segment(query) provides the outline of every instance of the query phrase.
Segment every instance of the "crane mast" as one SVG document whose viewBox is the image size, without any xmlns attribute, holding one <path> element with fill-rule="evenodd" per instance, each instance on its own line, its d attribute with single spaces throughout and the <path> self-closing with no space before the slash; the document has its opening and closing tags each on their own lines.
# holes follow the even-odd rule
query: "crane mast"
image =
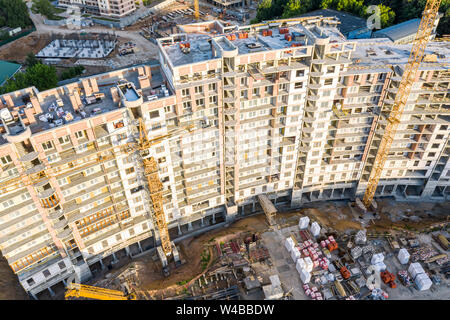
<svg viewBox="0 0 450 320">
<path fill-rule="evenodd" d="M 367 187 L 363 199 L 364 205 L 369 208 L 373 199 L 392 143 L 399 124 L 413 84 L 415 80 L 420 64 L 424 56 L 425 49 L 429 40 L 440 4 L 442 0 L 428 0 L 425 7 L 419 27 L 412 48 L 408 61 L 406 66 L 390 113 L 387 119 L 387 123 L 375 159 L 369 178 Z"/>
<path fill-rule="evenodd" d="M 167 224 L 163 207 L 163 195 L 162 197 L 163 186 L 158 173 L 158 166 L 156 161 L 153 156 L 143 159 L 144 170 L 147 181 L 154 214 L 153 218 L 159 233 L 162 248 L 166 256 L 170 255 L 172 252 L 172 248 L 169 235 Z M 139 149 L 141 152 L 145 152 L 154 144 L 148 138 L 144 122 L 141 117 L 139 120 Z"/>
<path fill-rule="evenodd" d="M 194 16 L 197 21 L 199 20 L 199 0 L 194 0 L 194 12 L 195 10 Z"/>
<path fill-rule="evenodd" d="M 70 283 L 67 287 L 65 295 L 65 299 L 67 300 L 70 298 L 85 298 L 101 300 L 136 300 L 136 296 L 133 294 L 127 295 L 120 291 L 92 286 L 74 283 Z"/>
</svg>

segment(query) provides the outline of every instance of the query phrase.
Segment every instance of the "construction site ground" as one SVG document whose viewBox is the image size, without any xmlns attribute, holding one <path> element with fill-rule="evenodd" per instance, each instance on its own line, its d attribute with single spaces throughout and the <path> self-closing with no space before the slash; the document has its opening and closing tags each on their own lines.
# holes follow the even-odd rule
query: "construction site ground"
<svg viewBox="0 0 450 320">
<path fill-rule="evenodd" d="M 119 269 L 113 270 L 114 276 L 106 274 L 104 279 L 96 282 L 98 286 L 103 280 L 116 278 L 130 268 L 139 269 L 136 273 L 139 280 L 135 289 L 142 293 L 141 298 L 146 299 L 166 298 L 186 293 L 186 284 L 210 267 L 214 268 L 215 251 L 211 249 L 212 255 L 207 268 L 202 265 L 203 253 L 218 242 L 222 243 L 234 238 L 239 238 L 246 234 L 258 233 L 262 235 L 262 242 L 268 249 L 274 266 L 263 272 L 267 274 L 278 274 L 286 288 L 293 289 L 293 298 L 298 299 L 306 298 L 301 292 L 301 284 L 299 276 L 289 254 L 284 248 L 283 240 L 290 230 L 297 228 L 299 216 L 308 215 L 322 226 L 343 234 L 347 234 L 362 229 L 364 225 L 368 232 L 383 234 L 385 232 L 395 233 L 414 232 L 418 233 L 446 220 L 450 209 L 450 203 L 401 203 L 388 199 L 379 201 L 379 215 L 372 220 L 370 215 L 364 217 L 347 201 L 316 203 L 310 204 L 310 208 L 284 212 L 277 215 L 277 222 L 283 235 L 280 239 L 280 233 L 269 230 L 264 214 L 259 214 L 248 217 L 244 217 L 225 228 L 215 230 L 182 241 L 178 244 L 184 264 L 176 269 L 171 264 L 171 275 L 166 279 L 161 272 L 161 264 L 155 253 L 145 254 Z M 448 288 L 445 283 L 437 291 L 413 292 L 405 288 L 398 290 L 388 288 L 387 290 L 392 298 L 402 299 L 411 298 L 450 298 Z M 391 264 L 394 272 L 400 268 L 397 259 L 393 256 L 385 260 L 389 268 Z M 424 235 L 426 239 L 431 239 L 429 235 Z M 263 264 L 262 270 L 267 266 Z M 245 294 L 240 297 L 245 298 Z"/>
<path fill-rule="evenodd" d="M 35 55 L 51 42 L 51 35 L 68 36 L 71 34 L 78 34 L 82 33 L 87 34 L 114 33 L 118 38 L 118 43 L 115 50 L 106 59 L 82 59 L 78 62 L 86 67 L 86 75 L 90 75 L 145 62 L 157 58 L 157 45 L 141 36 L 138 31 L 128 30 L 115 30 L 108 27 L 96 26 L 79 29 L 70 29 L 65 26 L 52 26 L 44 24 L 44 18 L 39 14 L 35 14 L 30 11 L 30 16 L 36 26 L 36 31 L 24 37 L 0 47 L 0 60 L 16 61 L 23 64 L 28 53 L 33 52 Z M 131 42 L 135 44 L 135 53 L 120 57 L 118 47 L 127 42 Z M 81 59 L 68 59 L 70 60 L 62 60 L 61 66 L 73 66 L 76 61 Z"/>
<path fill-rule="evenodd" d="M 310 203 L 307 208 L 279 213 L 276 218 L 280 230 L 276 231 L 269 229 L 264 214 L 257 214 L 247 217 L 243 217 L 227 227 L 210 231 L 194 237 L 188 238 L 178 243 L 182 259 L 185 263 L 176 268 L 171 264 L 170 276 L 165 278 L 161 271 L 161 264 L 155 252 L 145 253 L 132 260 L 127 257 L 120 258 L 119 262 L 110 270 L 106 270 L 88 283 L 102 287 L 120 289 L 120 282 L 115 280 L 128 278 L 141 299 L 157 299 L 175 297 L 189 292 L 188 282 L 209 270 L 216 268 L 217 257 L 214 250 L 215 243 L 221 243 L 253 233 L 262 234 L 261 242 L 270 252 L 271 266 L 264 264 L 256 264 L 265 275 L 278 274 L 286 290 L 291 289 L 294 300 L 307 298 L 302 291 L 300 279 L 290 256 L 284 247 L 284 240 L 291 230 L 297 228 L 299 217 L 305 215 L 316 221 L 324 228 L 328 228 L 340 234 L 349 234 L 365 227 L 371 233 L 377 232 L 381 235 L 385 232 L 396 233 L 413 232 L 417 234 L 434 226 L 447 221 L 450 210 L 450 203 L 402 203 L 388 199 L 378 201 L 379 214 L 372 219 L 362 215 L 346 201 Z M 441 286 L 424 292 L 412 291 L 408 288 L 386 289 L 392 299 L 450 299 L 449 285 L 445 281 Z M 22 299 L 26 296 L 6 262 L 1 264 L 0 299 Z M 386 257 L 385 263 L 393 272 L 399 269 L 397 257 Z M 421 240 L 430 241 L 430 235 L 420 234 Z M 53 299 L 63 299 L 63 292 L 59 292 Z M 205 263 L 205 257 L 209 250 L 211 257 Z M 48 295 L 43 294 L 39 299 L 52 298 Z M 240 295 L 242 299 L 250 297 L 244 294 Z"/>
</svg>

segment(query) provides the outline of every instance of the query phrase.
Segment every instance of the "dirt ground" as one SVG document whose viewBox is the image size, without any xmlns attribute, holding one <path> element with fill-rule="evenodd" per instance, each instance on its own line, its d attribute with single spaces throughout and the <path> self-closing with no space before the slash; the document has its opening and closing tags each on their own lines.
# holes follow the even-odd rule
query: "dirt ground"
<svg viewBox="0 0 450 320">
<path fill-rule="evenodd" d="M 13 272 L 9 266 L 6 260 L 3 256 L 0 256 L 0 300 L 29 300 L 29 297 L 24 290 L 22 286 L 21 286 Z"/>
<path fill-rule="evenodd" d="M 0 47 L 0 60 L 5 60 L 16 61 L 20 63 L 25 62 L 26 57 L 29 52 L 36 54 L 46 46 L 49 42 L 49 38 L 45 37 L 34 32 L 31 34 L 18 40 L 4 46 Z"/>
<path fill-rule="evenodd" d="M 139 275 L 142 281 L 142 290 L 149 290 L 155 293 L 161 290 L 174 289 L 180 281 L 188 281 L 202 272 L 201 263 L 201 253 L 211 240 L 216 240 L 227 235 L 248 232 L 263 232 L 269 229 L 263 214 L 244 218 L 234 223 L 229 227 L 204 234 L 200 236 L 183 241 L 180 245 L 183 257 L 188 263 L 176 269 L 172 269 L 170 278 L 163 278 L 159 262 L 153 262 L 150 257 L 142 258 L 150 262 L 146 272 Z M 415 230 L 420 231 L 435 223 L 445 221 L 446 217 L 445 213 L 450 211 L 450 203 L 439 204 L 433 203 L 397 203 L 394 207 L 391 200 L 381 200 L 379 204 L 380 218 L 366 228 L 370 231 L 408 231 Z M 277 223 L 281 226 L 296 225 L 300 215 L 307 215 L 318 221 L 320 225 L 334 229 L 341 232 L 345 232 L 363 229 L 361 225 L 355 218 L 355 214 L 350 208 L 347 202 L 328 202 L 315 205 L 315 208 L 307 208 L 277 215 Z M 406 222 L 402 221 L 393 222 L 386 211 L 408 212 L 409 209 L 416 216 L 421 217 L 419 221 Z M 428 212 L 433 212 L 432 217 L 428 216 Z"/>
<path fill-rule="evenodd" d="M 225 228 L 215 230 L 181 241 L 178 245 L 180 249 L 181 259 L 187 261 L 176 269 L 171 265 L 171 275 L 166 279 L 162 274 L 160 261 L 152 254 L 146 254 L 132 261 L 144 266 L 138 275 L 140 284 L 137 289 L 142 291 L 154 298 L 158 298 L 170 296 L 184 288 L 183 284 L 201 274 L 206 268 L 202 265 L 202 253 L 216 242 L 232 235 L 236 237 L 240 233 L 263 233 L 269 229 L 264 214 L 259 214 L 240 219 Z M 398 230 L 418 232 L 432 225 L 446 220 L 450 211 L 450 203 L 395 203 L 390 200 L 381 200 L 379 204 L 379 213 L 380 219 L 374 219 L 372 223 L 367 226 L 368 231 L 391 231 Z M 297 225 L 300 215 L 307 215 L 318 221 L 321 226 L 331 228 L 341 232 L 363 229 L 357 216 L 346 201 L 334 202 L 315 203 L 306 208 L 278 214 L 276 218 L 278 226 L 283 227 Z M 28 298 L 3 257 L 0 261 L 0 299 L 24 299 Z M 122 268 L 111 271 L 116 275 L 121 272 L 129 266 L 125 264 Z M 213 255 L 210 264 L 215 259 Z"/>
<path fill-rule="evenodd" d="M 139 259 L 149 266 L 146 270 L 139 275 L 142 290 L 152 290 L 166 289 L 177 284 L 177 283 L 190 280 L 202 272 L 201 259 L 201 254 L 208 245 L 210 241 L 231 234 L 236 234 L 242 232 L 261 232 L 268 228 L 263 214 L 236 221 L 231 226 L 221 229 L 206 233 L 200 236 L 184 240 L 180 244 L 181 255 L 182 259 L 186 260 L 186 263 L 177 268 L 171 268 L 171 276 L 165 279 L 162 275 L 160 262 L 153 262 L 150 256 L 145 256 Z"/>
</svg>

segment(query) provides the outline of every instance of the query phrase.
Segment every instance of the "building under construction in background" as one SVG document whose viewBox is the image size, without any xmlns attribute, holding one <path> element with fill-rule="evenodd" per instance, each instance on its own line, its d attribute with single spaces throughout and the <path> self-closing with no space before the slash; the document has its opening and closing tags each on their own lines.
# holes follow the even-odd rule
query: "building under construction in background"
<svg viewBox="0 0 450 320">
<path fill-rule="evenodd" d="M 29 88 L 0 96 L 1 135 L 0 140 L 0 244 L 2 252 L 26 291 L 33 295 L 66 282 L 74 274 L 83 282 L 90 277 L 93 270 L 115 261 L 117 256 L 156 247 L 165 266 L 168 258 L 179 259 L 171 240 L 181 234 L 258 210 L 258 195 L 266 195 L 274 204 L 295 208 L 313 201 L 363 198 L 377 152 L 412 45 L 395 45 L 388 39 L 347 40 L 336 28 L 337 21 L 332 18 L 306 17 L 247 26 L 225 26 L 216 21 L 180 26 L 184 33 L 158 39 L 160 66 L 142 65 L 82 79 L 78 82 L 42 92 Z M 393 197 L 400 201 L 444 201 L 450 198 L 449 129 L 450 76 L 449 72 L 450 48 L 447 42 L 429 42 L 391 146 L 374 197 Z"/>
<path fill-rule="evenodd" d="M 58 5 L 63 7 L 78 6 L 86 12 L 96 15 L 109 16 L 116 18 L 120 18 L 130 14 L 136 10 L 136 6 L 135 1 L 131 0 L 107 0 L 103 1 L 97 0 L 59 0 Z"/>
</svg>

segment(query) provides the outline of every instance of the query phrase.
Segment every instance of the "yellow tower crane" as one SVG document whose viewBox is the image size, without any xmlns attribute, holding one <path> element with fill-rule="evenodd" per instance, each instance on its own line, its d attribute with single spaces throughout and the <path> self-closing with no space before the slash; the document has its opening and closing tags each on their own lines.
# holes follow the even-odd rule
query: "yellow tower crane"
<svg viewBox="0 0 450 320">
<path fill-rule="evenodd" d="M 428 0 L 426 4 L 418 30 L 415 39 L 413 43 L 411 52 L 396 95 L 392 109 L 387 120 L 387 124 L 384 131 L 369 178 L 367 187 L 363 199 L 364 204 L 368 209 L 372 203 L 375 193 L 378 184 L 391 146 L 409 95 L 420 65 L 424 57 L 424 53 L 433 28 L 440 4 L 442 0 Z"/>
<path fill-rule="evenodd" d="M 199 0 L 194 0 L 194 16 L 197 21 L 199 20 Z"/>
<path fill-rule="evenodd" d="M 126 294 L 121 291 L 109 289 L 86 285 L 73 283 L 69 283 L 66 290 L 65 295 L 65 299 L 69 301 L 69 298 L 85 298 L 101 300 L 137 300 L 135 293 Z"/>
<path fill-rule="evenodd" d="M 147 180 L 154 213 L 154 221 L 158 229 L 161 241 L 161 245 L 164 252 L 168 257 L 172 252 L 172 249 L 167 224 L 163 207 L 163 195 L 162 197 L 163 186 L 158 174 L 158 166 L 156 161 L 152 156 L 143 159 L 143 162 L 145 173 Z M 172 136 L 179 132 L 186 130 L 190 131 L 194 127 L 192 125 L 179 129 L 174 130 L 167 134 L 150 140 L 148 137 L 146 128 L 142 119 L 139 119 L 139 137 L 138 148 L 141 152 L 146 151 L 152 146 L 161 142 L 165 138 Z"/>
<path fill-rule="evenodd" d="M 191 124 L 177 129 L 171 130 L 166 134 L 149 139 L 142 118 L 139 121 L 139 139 L 138 143 L 127 143 L 123 145 L 108 148 L 95 152 L 91 155 L 93 158 L 82 165 L 71 168 L 63 168 L 65 164 L 47 169 L 43 167 L 41 171 L 37 172 L 33 175 L 29 175 L 22 179 L 19 177 L 1 181 L 0 188 L 0 194 L 10 192 L 27 185 L 32 185 L 47 180 L 52 177 L 57 178 L 63 175 L 68 176 L 73 171 L 78 171 L 84 167 L 89 167 L 93 165 L 114 159 L 117 155 L 122 153 L 129 154 L 134 151 L 148 151 L 149 148 L 161 142 L 165 139 L 182 133 L 187 131 L 191 132 L 195 126 Z M 146 175 L 151 199 L 154 212 L 153 218 L 160 235 L 162 248 L 167 257 L 172 253 L 171 244 L 163 207 L 163 195 L 162 197 L 163 186 L 159 178 L 157 161 L 152 157 L 142 159 Z M 105 152 L 112 152 L 106 156 Z"/>
</svg>

